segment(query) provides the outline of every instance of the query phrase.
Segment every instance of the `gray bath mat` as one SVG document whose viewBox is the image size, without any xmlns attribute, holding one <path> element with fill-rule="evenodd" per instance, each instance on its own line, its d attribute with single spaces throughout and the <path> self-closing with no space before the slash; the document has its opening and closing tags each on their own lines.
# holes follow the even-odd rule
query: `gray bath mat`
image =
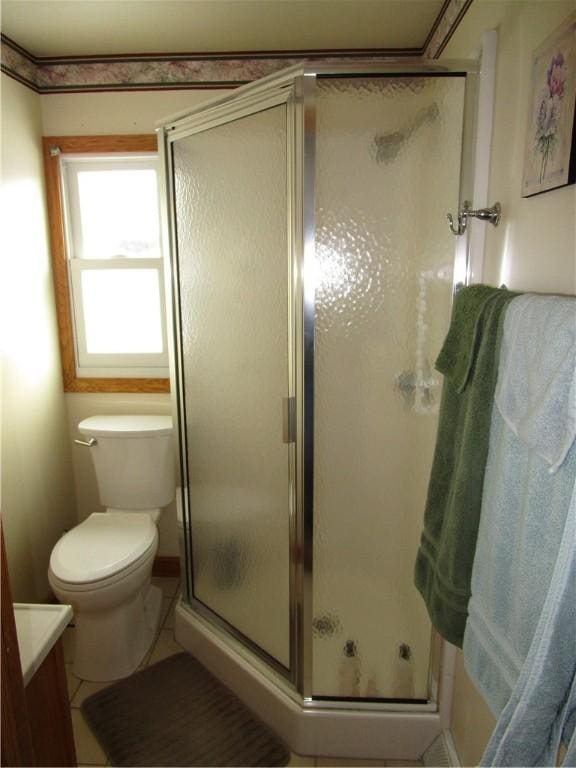
<svg viewBox="0 0 576 768">
<path fill-rule="evenodd" d="M 187 653 L 179 653 L 147 668 L 87 698 L 80 709 L 113 766 L 285 766 L 289 760 L 289 752 L 271 732 L 251 714 L 241 701 L 204 668 L 196 659 Z"/>
</svg>

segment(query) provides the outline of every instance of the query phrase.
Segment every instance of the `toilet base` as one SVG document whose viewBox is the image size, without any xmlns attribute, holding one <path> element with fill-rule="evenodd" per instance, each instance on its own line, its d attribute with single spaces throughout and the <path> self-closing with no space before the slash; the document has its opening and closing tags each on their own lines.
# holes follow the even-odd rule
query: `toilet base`
<svg viewBox="0 0 576 768">
<path fill-rule="evenodd" d="M 162 605 L 162 592 L 158 587 L 149 584 L 127 602 L 110 611 L 87 613 L 82 612 L 76 613 L 76 638 L 73 674 L 83 680 L 102 682 L 114 681 L 128 676 L 136 670 L 149 650 L 156 635 L 160 621 Z"/>
</svg>

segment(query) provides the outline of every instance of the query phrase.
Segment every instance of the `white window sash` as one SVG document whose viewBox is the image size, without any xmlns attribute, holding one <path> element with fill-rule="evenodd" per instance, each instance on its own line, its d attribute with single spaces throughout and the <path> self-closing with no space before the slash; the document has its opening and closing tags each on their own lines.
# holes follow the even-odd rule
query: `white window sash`
<svg viewBox="0 0 576 768">
<path fill-rule="evenodd" d="M 77 372 L 80 377 L 114 377 L 122 375 L 119 369 L 125 369 L 130 377 L 160 377 L 167 374 L 168 366 L 163 260 L 148 258 L 141 259 L 131 258 L 117 258 L 115 259 L 73 259 L 69 261 L 75 337 L 75 348 Z M 109 270 L 112 269 L 154 269 L 158 276 L 162 341 L 162 353 L 111 353 L 107 354 L 91 353 L 87 351 L 86 334 L 81 296 L 81 285 L 82 273 L 87 270 Z"/>
<path fill-rule="evenodd" d="M 61 159 L 61 176 L 65 213 L 67 248 L 70 260 L 83 258 L 83 249 L 78 181 L 78 174 L 83 171 L 96 171 L 103 172 L 107 170 L 114 171 L 142 169 L 158 171 L 158 160 L 155 154 L 143 155 L 139 153 L 135 157 L 125 156 L 85 156 L 67 155 Z"/>
<path fill-rule="evenodd" d="M 142 258 L 126 257 L 91 259 L 81 257 L 83 251 L 77 175 L 82 171 L 150 169 L 158 171 L 158 158 L 156 153 L 139 152 L 123 154 L 81 155 L 69 154 L 61 157 L 61 185 L 64 213 L 66 252 L 69 266 L 69 280 L 74 338 L 76 373 L 79 378 L 165 378 L 169 375 L 167 341 L 163 259 L 161 255 L 157 258 L 149 257 Z M 82 272 L 88 270 L 117 269 L 155 269 L 158 278 L 162 342 L 162 352 L 157 354 L 133 353 L 116 353 L 104 354 L 88 353 L 87 348 L 81 288 Z"/>
</svg>

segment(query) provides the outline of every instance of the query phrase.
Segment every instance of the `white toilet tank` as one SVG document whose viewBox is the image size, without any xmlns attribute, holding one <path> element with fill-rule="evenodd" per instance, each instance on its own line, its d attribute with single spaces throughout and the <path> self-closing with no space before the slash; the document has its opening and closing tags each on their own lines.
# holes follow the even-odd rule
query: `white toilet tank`
<svg viewBox="0 0 576 768">
<path fill-rule="evenodd" d="M 175 493 L 175 467 L 172 434 L 172 420 L 170 416 L 158 415 L 104 415 L 89 417 L 78 424 L 79 433 L 88 438 L 93 438 L 97 441 L 90 449 L 96 473 L 101 503 L 104 507 L 130 510 L 151 509 L 165 506 L 171 502 Z"/>
</svg>

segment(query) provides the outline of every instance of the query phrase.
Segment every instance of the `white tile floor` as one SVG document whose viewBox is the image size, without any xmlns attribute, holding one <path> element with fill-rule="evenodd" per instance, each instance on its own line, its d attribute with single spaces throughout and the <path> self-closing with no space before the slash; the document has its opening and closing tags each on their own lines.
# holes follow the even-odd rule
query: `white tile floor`
<svg viewBox="0 0 576 768">
<path fill-rule="evenodd" d="M 74 635 L 74 627 L 69 627 L 64 634 L 64 650 L 68 688 L 78 763 L 79 766 L 109 766 L 105 755 L 83 718 L 80 707 L 86 697 L 106 687 L 109 683 L 97 683 L 80 680 L 73 675 L 72 670 Z M 176 604 L 179 582 L 176 578 L 157 577 L 152 580 L 164 591 L 163 612 L 159 634 L 141 668 L 159 661 L 184 649 L 174 639 L 174 609 Z M 359 760 L 326 757 L 318 758 L 293 754 L 289 766 L 298 767 L 339 768 L 343 766 L 357 767 L 363 766 L 421 766 L 418 762 Z"/>
<path fill-rule="evenodd" d="M 99 683 L 83 681 L 75 677 L 72 672 L 74 637 L 74 627 L 69 627 L 64 634 L 64 651 L 68 689 L 77 756 L 79 766 L 104 766 L 108 765 L 105 755 L 86 723 L 79 708 L 86 697 L 106 687 L 109 683 Z M 178 578 L 153 578 L 153 582 L 163 590 L 163 608 L 160 631 L 150 651 L 141 666 L 143 667 L 155 662 L 184 649 L 174 640 L 174 612 L 179 584 Z"/>
</svg>

